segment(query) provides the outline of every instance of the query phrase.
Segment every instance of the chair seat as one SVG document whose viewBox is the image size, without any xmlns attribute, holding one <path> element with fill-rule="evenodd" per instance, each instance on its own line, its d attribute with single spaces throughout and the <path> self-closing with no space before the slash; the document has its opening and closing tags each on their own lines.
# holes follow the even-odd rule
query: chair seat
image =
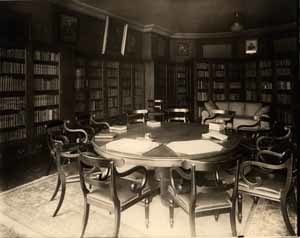
<svg viewBox="0 0 300 238">
<path fill-rule="evenodd" d="M 250 171 L 246 177 L 250 182 L 255 182 L 257 177 L 261 177 L 261 182 L 259 186 L 250 186 L 247 184 L 242 180 L 239 183 L 239 191 L 256 194 L 256 196 L 260 197 L 267 198 L 277 201 L 280 199 L 281 195 L 281 190 L 284 186 L 285 180 L 285 175 L 281 174 L 269 173 L 263 173 L 253 169 L 254 170 Z"/>
<path fill-rule="evenodd" d="M 100 186 L 96 188 L 87 194 L 87 198 L 88 202 L 92 204 L 105 205 L 109 207 L 114 207 L 113 202 L 111 196 L 110 185 L 110 181 L 103 182 L 103 183 L 101 187 Z M 139 198 L 141 196 L 130 190 L 130 188 L 133 183 L 133 181 L 125 179 L 119 179 L 117 182 L 118 184 L 116 188 L 117 193 L 120 201 L 121 207 L 128 202 Z M 152 191 L 151 189 L 148 185 L 142 190 L 141 197 L 142 196 Z"/>
<path fill-rule="evenodd" d="M 198 193 L 197 196 L 195 212 L 198 213 L 207 211 L 231 208 L 232 204 L 228 193 L 223 191 L 219 193 L 216 189 L 216 192 L 204 193 Z M 184 194 L 179 193 L 181 194 L 176 194 L 174 197 L 174 201 L 179 205 L 186 211 L 189 212 L 190 197 L 190 193 L 182 193 Z M 174 195 L 174 191 L 172 192 L 173 187 L 169 186 L 169 192 Z"/>
</svg>

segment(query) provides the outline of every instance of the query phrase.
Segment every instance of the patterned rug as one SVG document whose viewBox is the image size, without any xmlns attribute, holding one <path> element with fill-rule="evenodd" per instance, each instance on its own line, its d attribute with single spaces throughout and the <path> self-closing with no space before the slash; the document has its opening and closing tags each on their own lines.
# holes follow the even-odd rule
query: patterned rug
<svg viewBox="0 0 300 238">
<path fill-rule="evenodd" d="M 83 199 L 79 183 L 68 184 L 64 203 L 57 216 L 53 218 L 52 214 L 59 200 L 49 201 L 56 183 L 56 175 L 51 175 L 13 189 L 0 193 L 0 225 L 0 237 L 24 237 L 28 238 L 41 237 L 79 237 L 81 229 L 83 206 Z M 122 213 L 121 218 L 120 237 L 147 237 L 151 238 L 162 237 L 189 237 L 189 231 L 188 216 L 179 208 L 175 209 L 175 221 L 173 229 L 169 227 L 168 208 L 161 203 L 159 196 L 155 197 L 150 205 L 150 226 L 147 230 L 145 227 L 144 210 L 142 204 L 131 208 Z M 254 207 L 252 199 L 245 196 L 244 201 L 243 212 L 244 218 L 242 224 L 237 224 L 238 235 L 261 236 L 282 236 L 286 235 L 286 231 L 275 204 L 269 204 L 262 200 Z M 198 237 L 231 237 L 231 232 L 229 219 L 229 215 L 223 214 L 216 223 L 213 216 L 209 216 L 196 219 L 196 232 Z M 90 217 L 88 225 L 86 230 L 85 237 L 111 237 L 113 226 L 113 215 L 110 215 L 107 211 L 91 207 Z M 265 228 L 270 225 L 270 229 Z"/>
</svg>

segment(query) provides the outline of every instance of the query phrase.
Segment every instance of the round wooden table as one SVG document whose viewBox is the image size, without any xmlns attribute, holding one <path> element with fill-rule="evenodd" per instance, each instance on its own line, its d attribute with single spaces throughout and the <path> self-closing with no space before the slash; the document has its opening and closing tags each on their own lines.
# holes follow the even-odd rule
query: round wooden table
<svg viewBox="0 0 300 238">
<path fill-rule="evenodd" d="M 179 123 L 173 122 L 171 123 L 162 123 L 162 126 L 157 128 L 151 128 L 143 124 L 137 124 L 129 125 L 126 133 L 118 134 L 115 140 L 123 138 L 129 138 L 134 139 L 144 137 L 146 133 L 150 133 L 154 141 L 161 143 L 159 146 L 143 154 L 138 155 L 136 154 L 125 153 L 109 150 L 105 147 L 107 142 L 99 141 L 93 139 L 92 142 L 95 152 L 102 157 L 109 159 L 120 159 L 124 160 L 126 164 L 133 165 L 139 165 L 157 168 L 160 177 L 161 195 L 166 192 L 169 181 L 169 168 L 175 166 L 180 167 L 185 160 L 192 160 L 203 161 L 203 167 L 207 166 L 211 163 L 225 162 L 226 160 L 231 161 L 236 159 L 234 155 L 237 151 L 241 139 L 239 135 L 233 132 L 228 135 L 228 139 L 223 142 L 215 140 L 213 141 L 223 146 L 223 150 L 206 153 L 192 154 L 193 155 L 184 154 L 179 154 L 170 149 L 165 144 L 175 141 L 180 141 L 197 140 L 202 139 L 202 134 L 208 132 L 208 126 L 203 126 L 197 123 Z"/>
</svg>

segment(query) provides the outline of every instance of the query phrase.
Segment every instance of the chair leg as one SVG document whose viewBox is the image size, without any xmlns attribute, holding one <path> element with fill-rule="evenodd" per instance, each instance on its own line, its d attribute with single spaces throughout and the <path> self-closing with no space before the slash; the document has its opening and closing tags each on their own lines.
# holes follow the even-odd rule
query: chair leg
<svg viewBox="0 0 300 238">
<path fill-rule="evenodd" d="M 214 215 L 215 221 L 218 221 L 219 217 L 219 214 L 216 214 Z"/>
<path fill-rule="evenodd" d="M 169 220 L 170 218 L 169 223 L 171 228 L 173 228 L 174 222 L 174 200 L 170 199 L 172 200 L 169 200 Z"/>
<path fill-rule="evenodd" d="M 230 214 L 230 221 L 232 233 L 232 236 L 237 236 L 236 223 L 236 206 L 235 201 L 232 205 L 232 208 Z"/>
<path fill-rule="evenodd" d="M 193 212 L 192 211 L 189 215 L 190 227 L 191 237 L 196 237 L 195 221 L 195 213 Z"/>
<path fill-rule="evenodd" d="M 294 230 L 290 222 L 290 220 L 288 214 L 287 207 L 287 203 L 286 198 L 284 199 L 282 199 L 280 203 L 281 207 L 281 210 L 284 221 L 289 233 L 291 236 L 295 236 L 296 235 Z"/>
<path fill-rule="evenodd" d="M 64 199 L 66 188 L 66 183 L 65 178 L 63 175 L 60 180 L 61 180 L 61 187 L 62 185 L 61 193 L 58 204 L 55 211 L 52 216 L 55 217 L 60 209 L 62 205 Z"/>
<path fill-rule="evenodd" d="M 56 187 L 52 196 L 50 200 L 51 201 L 53 201 L 57 194 L 59 190 L 59 188 L 61 184 L 60 178 L 59 175 L 58 175 Z"/>
<path fill-rule="evenodd" d="M 81 238 L 82 238 L 86 229 L 87 224 L 89 216 L 90 203 L 89 205 L 86 200 L 85 198 L 84 203 L 84 212 L 83 216 L 82 231 L 80 237 Z"/>
<path fill-rule="evenodd" d="M 144 200 L 145 206 L 145 223 L 147 229 L 149 226 L 149 202 L 150 204 L 149 198 L 147 198 Z"/>
<path fill-rule="evenodd" d="M 121 214 L 120 207 L 116 207 L 114 211 L 115 219 L 115 228 L 114 232 L 113 237 L 118 237 L 120 226 L 120 218 Z"/>
<path fill-rule="evenodd" d="M 255 197 L 257 196 L 253 197 L 254 203 L 255 204 L 257 204 L 259 199 L 259 197 Z"/>
<path fill-rule="evenodd" d="M 238 195 L 238 220 L 240 224 L 242 221 L 242 212 L 243 200 L 242 202 L 243 198 L 243 196 L 240 192 Z"/>
<path fill-rule="evenodd" d="M 47 176 L 49 175 L 54 162 L 54 159 L 53 161 L 52 156 L 50 159 L 46 173 L 46 177 Z"/>
</svg>

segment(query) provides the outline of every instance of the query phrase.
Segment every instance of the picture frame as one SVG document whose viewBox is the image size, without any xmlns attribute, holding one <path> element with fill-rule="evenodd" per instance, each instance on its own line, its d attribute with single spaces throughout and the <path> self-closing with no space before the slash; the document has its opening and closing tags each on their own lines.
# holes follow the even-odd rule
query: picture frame
<svg viewBox="0 0 300 238">
<path fill-rule="evenodd" d="M 256 54 L 258 49 L 258 43 L 257 39 L 252 39 L 250 40 L 246 40 L 245 45 L 245 53 L 248 54 Z"/>
<path fill-rule="evenodd" d="M 79 25 L 79 21 L 77 17 L 70 15 L 64 14 L 60 14 L 59 19 L 59 36 L 61 41 L 65 43 L 69 43 L 73 44 L 77 42 L 78 37 Z"/>
</svg>

